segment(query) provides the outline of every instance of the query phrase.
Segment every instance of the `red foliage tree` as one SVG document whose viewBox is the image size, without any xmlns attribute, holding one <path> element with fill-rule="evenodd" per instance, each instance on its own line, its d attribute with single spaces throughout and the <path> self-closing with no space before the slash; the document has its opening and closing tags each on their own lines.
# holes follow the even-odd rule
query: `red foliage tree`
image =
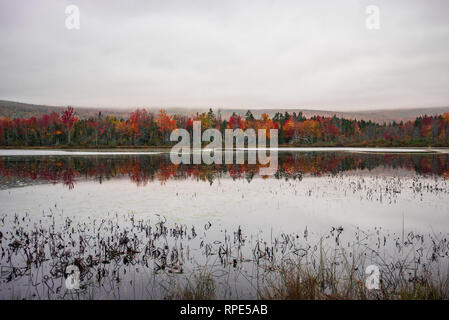
<svg viewBox="0 0 449 320">
<path fill-rule="evenodd" d="M 67 138 L 68 144 L 70 144 L 71 132 L 72 129 L 74 125 L 78 120 L 76 116 L 75 117 L 75 112 L 73 108 L 70 106 L 69 105 L 65 111 L 63 111 L 61 119 L 66 128 L 67 134 Z"/>
</svg>

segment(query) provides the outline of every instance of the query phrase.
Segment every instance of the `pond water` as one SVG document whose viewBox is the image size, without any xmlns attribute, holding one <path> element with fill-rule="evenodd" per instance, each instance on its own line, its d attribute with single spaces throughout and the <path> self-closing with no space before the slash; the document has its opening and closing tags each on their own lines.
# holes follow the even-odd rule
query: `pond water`
<svg viewBox="0 0 449 320">
<path fill-rule="evenodd" d="M 353 243 L 356 235 L 373 235 L 372 244 L 385 236 L 384 245 L 387 251 L 397 248 L 398 241 L 403 244 L 412 236 L 420 235 L 445 241 L 449 227 L 449 155 L 441 150 L 387 149 L 377 150 L 349 148 L 341 149 L 280 149 L 278 171 L 274 176 L 260 176 L 258 165 L 173 165 L 167 151 L 141 152 L 137 151 L 111 152 L 5 150 L 0 152 L 0 229 L 3 239 L 2 247 L 0 297 L 50 298 L 64 291 L 53 289 L 46 283 L 45 272 L 50 272 L 53 280 L 63 284 L 64 279 L 60 273 L 53 275 L 51 265 L 35 263 L 39 276 L 26 275 L 31 267 L 20 266 L 11 277 L 14 260 L 18 266 L 27 258 L 22 254 L 12 252 L 12 240 L 19 240 L 23 249 L 23 231 L 30 237 L 40 228 L 43 235 L 46 227 L 64 235 L 57 241 L 64 241 L 61 252 L 69 245 L 67 222 L 72 226 L 92 225 L 92 237 L 108 237 L 113 225 L 124 230 L 127 225 L 134 233 L 144 232 L 144 228 L 136 229 L 137 221 L 150 225 L 160 233 L 152 239 L 163 241 L 158 245 L 169 250 L 173 247 L 190 250 L 189 258 L 175 259 L 183 265 L 184 271 L 218 260 L 220 247 L 228 241 L 235 243 L 241 235 L 253 246 L 229 257 L 234 268 L 237 261 L 248 262 L 244 256 L 254 256 L 254 245 L 273 243 L 287 235 L 293 235 L 309 244 L 317 244 L 324 237 L 334 244 Z M 118 289 L 89 291 L 95 298 L 135 298 L 160 297 L 160 291 L 152 283 L 150 296 L 148 286 L 136 290 L 136 286 L 122 286 Z M 233 276 L 233 290 L 223 289 L 222 297 L 257 297 L 257 290 L 232 272 L 224 282 L 230 284 L 229 276 Z M 72 253 L 81 248 L 81 230 L 72 230 L 76 244 L 71 246 Z M 42 251 L 49 261 L 55 258 L 44 242 Z M 154 279 L 156 269 L 147 266 L 145 276 Z M 179 226 L 185 237 L 180 239 L 176 233 Z M 434 253 L 434 249 L 423 245 L 423 249 Z M 142 260 L 137 260 L 133 267 L 143 264 Z M 169 233 L 164 234 L 163 226 L 168 226 Z M 178 269 L 173 269 L 169 277 L 173 277 Z M 92 252 L 98 255 L 97 248 L 91 247 Z M 135 281 L 136 271 L 131 272 Z"/>
</svg>

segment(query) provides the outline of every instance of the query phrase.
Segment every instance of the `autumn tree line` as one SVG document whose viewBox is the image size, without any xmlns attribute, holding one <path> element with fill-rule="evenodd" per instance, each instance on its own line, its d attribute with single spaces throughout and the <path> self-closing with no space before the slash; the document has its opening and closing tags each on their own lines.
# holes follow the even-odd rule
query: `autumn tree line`
<svg viewBox="0 0 449 320">
<path fill-rule="evenodd" d="M 193 121 L 201 121 L 202 130 L 217 128 L 224 134 L 224 129 L 267 129 L 278 129 L 278 143 L 282 145 L 303 146 L 449 146 L 449 113 L 437 116 L 427 116 L 417 117 L 414 121 L 385 123 L 381 124 L 372 121 L 316 116 L 305 118 L 302 113 L 276 113 L 271 119 L 267 113 L 256 119 L 249 109 L 244 116 L 234 114 L 227 119 L 211 110 L 194 116 L 178 115 L 169 115 L 163 109 L 156 115 L 142 108 L 133 112 L 125 119 L 112 116 L 103 116 L 100 112 L 97 116 L 83 119 L 79 118 L 72 107 L 69 107 L 60 114 L 55 112 L 38 117 L 22 118 L 0 118 L 0 146 L 74 146 L 85 147 L 158 146 L 171 145 L 175 143 L 170 141 L 170 134 L 174 129 L 182 128 L 192 133 Z"/>
</svg>

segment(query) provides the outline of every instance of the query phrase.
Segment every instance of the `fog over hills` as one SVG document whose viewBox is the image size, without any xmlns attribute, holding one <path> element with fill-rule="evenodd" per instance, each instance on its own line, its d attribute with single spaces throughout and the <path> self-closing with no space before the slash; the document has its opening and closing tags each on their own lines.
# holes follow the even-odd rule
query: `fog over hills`
<svg viewBox="0 0 449 320">
<path fill-rule="evenodd" d="M 318 115 L 328 117 L 336 116 L 345 118 L 379 122 L 405 121 L 412 120 L 419 116 L 426 115 L 438 115 L 449 111 L 449 106 L 443 107 L 415 108 L 375 110 L 345 111 L 314 110 L 305 108 L 294 108 L 252 109 L 251 111 L 255 117 L 260 117 L 264 112 L 271 116 L 277 112 L 286 113 L 301 112 L 307 117 Z M 0 118 L 5 117 L 23 117 L 28 118 L 36 115 L 36 117 L 53 112 L 60 112 L 66 108 L 66 106 L 52 106 L 0 100 Z M 139 106 L 121 109 L 77 106 L 73 106 L 79 117 L 85 118 L 97 116 L 100 111 L 103 116 L 110 115 L 120 118 L 127 118 L 131 112 L 138 108 L 144 108 L 156 114 L 162 107 L 145 107 Z M 170 114 L 179 114 L 193 116 L 199 113 L 208 111 L 208 108 L 192 108 L 170 107 L 168 108 L 162 108 Z M 212 109 L 217 115 L 219 111 L 222 117 L 228 117 L 234 113 L 244 115 L 248 109 L 222 108 L 211 106 Z"/>
</svg>

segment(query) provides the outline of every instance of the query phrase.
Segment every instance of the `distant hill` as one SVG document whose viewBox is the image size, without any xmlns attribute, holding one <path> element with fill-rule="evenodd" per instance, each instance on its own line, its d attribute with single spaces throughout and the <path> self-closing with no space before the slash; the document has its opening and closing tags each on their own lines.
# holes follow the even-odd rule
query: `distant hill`
<svg viewBox="0 0 449 320">
<path fill-rule="evenodd" d="M 8 117 L 15 118 L 20 117 L 29 118 L 34 116 L 37 117 L 54 112 L 60 113 L 68 106 L 52 106 L 40 105 L 17 102 L 0 100 L 0 117 Z M 102 115 L 113 115 L 119 118 L 125 118 L 129 117 L 131 110 L 114 109 L 98 108 L 88 108 L 73 106 L 78 116 L 82 118 L 87 118 L 92 116 L 97 116 L 99 112 L 102 112 Z"/>
<path fill-rule="evenodd" d="M 426 115 L 430 116 L 433 115 L 438 115 L 449 112 L 449 107 L 420 108 L 400 109 L 384 109 L 364 111 L 338 111 L 316 110 L 297 108 L 299 109 L 267 109 L 251 110 L 251 111 L 255 117 L 260 117 L 261 114 L 266 113 L 272 117 L 277 112 L 283 113 L 288 112 L 291 114 L 294 112 L 302 112 L 307 118 L 318 115 L 328 117 L 334 117 L 332 116 L 342 117 L 348 119 L 353 119 L 377 122 L 379 123 L 397 121 L 395 122 L 414 120 L 416 117 Z M 247 110 L 230 109 L 220 111 L 225 117 L 235 112 L 238 114 L 244 115 Z"/>
<path fill-rule="evenodd" d="M 428 115 L 439 115 L 449 111 L 449 107 L 418 108 L 385 110 L 353 111 L 334 111 L 305 109 L 301 108 L 293 109 L 252 109 L 251 111 L 255 117 L 260 117 L 263 113 L 267 113 L 271 117 L 277 112 L 286 113 L 301 112 L 307 117 L 318 115 L 329 117 L 335 116 L 349 119 L 368 120 L 381 123 L 385 122 L 414 120 L 417 116 Z M 54 111 L 60 113 L 67 107 L 65 106 L 48 106 L 9 101 L 0 100 L 0 117 L 23 117 L 28 118 L 34 116 L 38 117 L 44 114 L 48 114 Z M 90 108 L 74 106 L 79 117 L 84 118 L 95 116 L 100 112 L 105 116 L 112 115 L 118 118 L 127 118 L 135 108 L 122 109 L 102 108 Z M 207 112 L 209 108 L 164 108 L 170 114 L 180 114 L 192 116 L 198 113 Z M 219 110 L 222 116 L 226 118 L 230 116 L 234 113 L 244 116 L 248 109 L 219 109 L 212 107 L 213 111 L 217 114 Z M 156 107 L 146 108 L 153 113 L 156 113 L 161 109 Z"/>
</svg>

